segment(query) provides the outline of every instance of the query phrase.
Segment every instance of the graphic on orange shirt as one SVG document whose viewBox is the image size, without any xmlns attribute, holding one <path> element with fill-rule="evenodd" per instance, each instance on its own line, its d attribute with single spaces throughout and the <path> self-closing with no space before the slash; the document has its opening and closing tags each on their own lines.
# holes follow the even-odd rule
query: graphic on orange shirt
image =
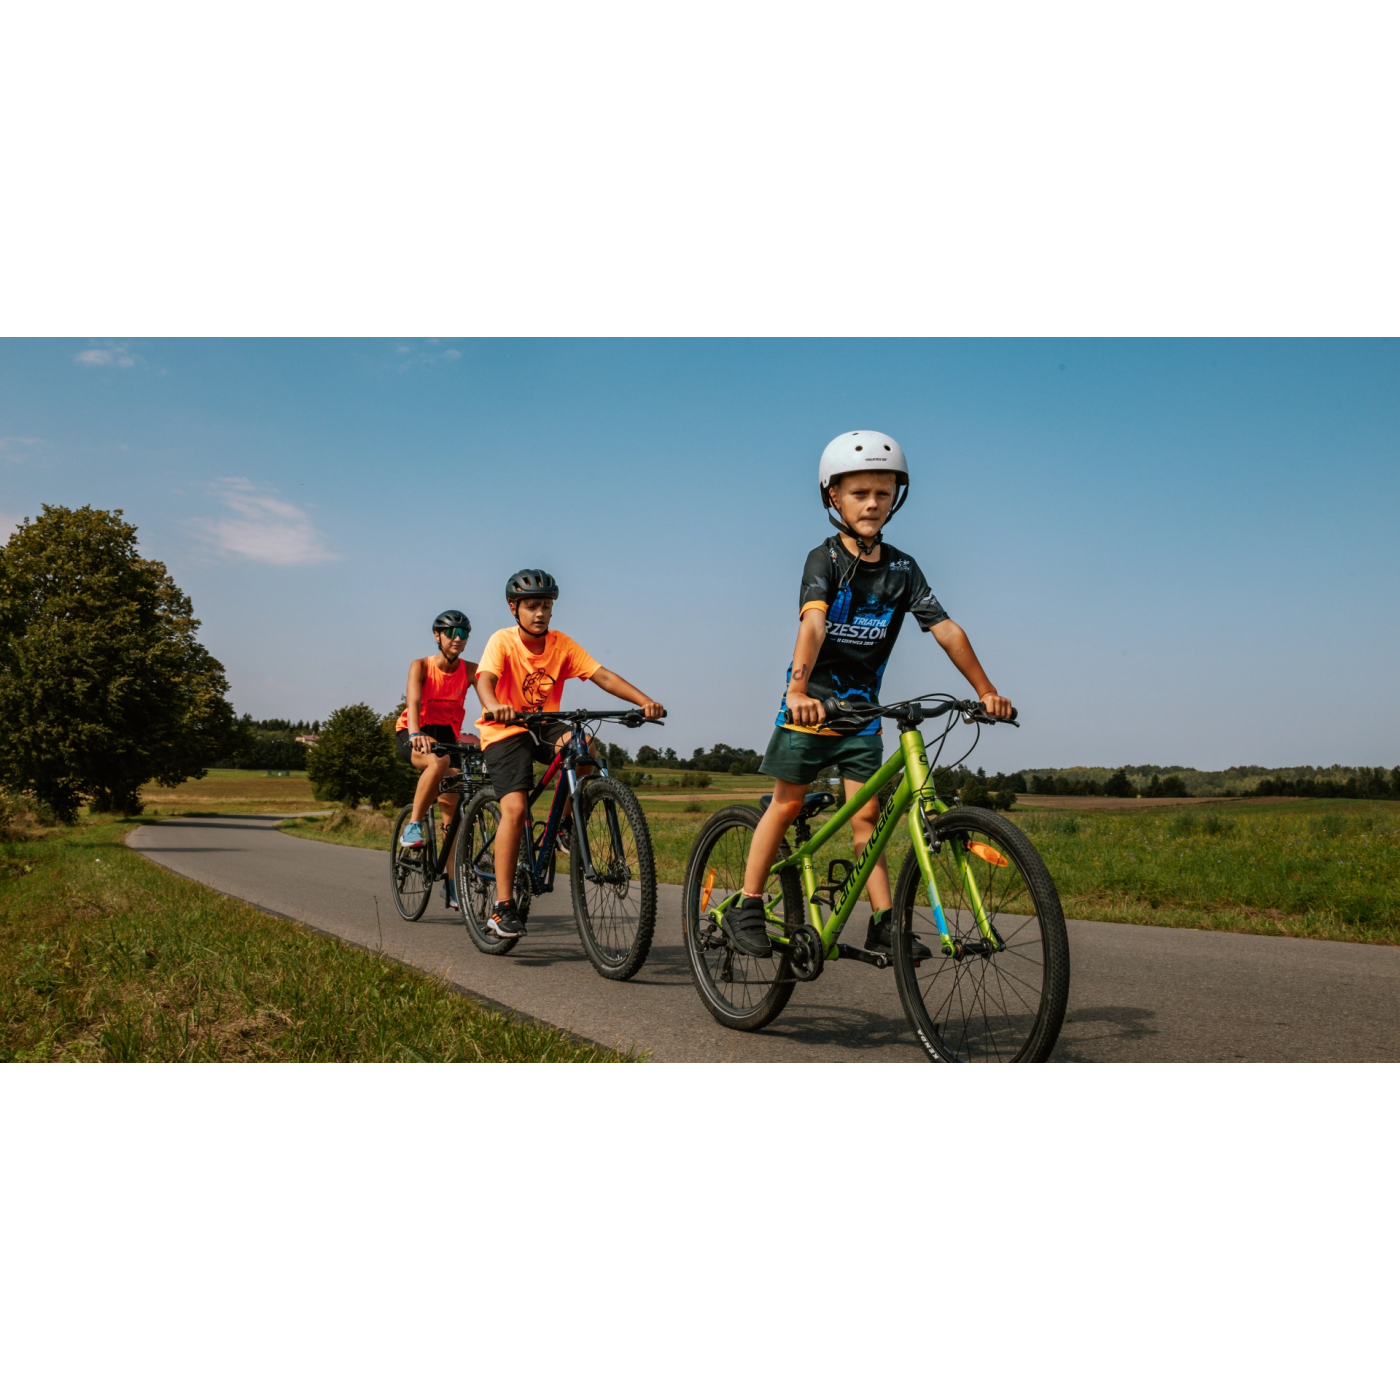
<svg viewBox="0 0 1400 1400">
<path fill-rule="evenodd" d="M 525 708 L 543 712 L 548 698 L 555 686 L 555 678 L 543 671 L 529 671 L 521 679 L 521 692 Z"/>
</svg>

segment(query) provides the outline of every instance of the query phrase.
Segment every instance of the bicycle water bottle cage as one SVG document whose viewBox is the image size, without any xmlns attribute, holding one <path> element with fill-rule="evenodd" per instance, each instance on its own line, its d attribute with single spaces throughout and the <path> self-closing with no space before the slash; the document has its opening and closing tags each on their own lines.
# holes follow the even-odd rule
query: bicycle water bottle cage
<svg viewBox="0 0 1400 1400">
<path fill-rule="evenodd" d="M 834 910 L 838 893 L 850 877 L 854 869 L 852 863 L 844 859 L 837 858 L 830 861 L 827 876 L 827 883 L 816 886 L 816 891 L 819 898 Z"/>
</svg>

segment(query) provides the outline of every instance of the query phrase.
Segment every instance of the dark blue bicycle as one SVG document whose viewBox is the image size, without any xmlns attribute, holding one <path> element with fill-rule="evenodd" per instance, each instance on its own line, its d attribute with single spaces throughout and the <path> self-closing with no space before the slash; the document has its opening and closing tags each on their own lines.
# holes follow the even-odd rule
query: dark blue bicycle
<svg viewBox="0 0 1400 1400">
<path fill-rule="evenodd" d="M 553 781 L 557 787 L 547 820 L 525 823 L 513 894 L 523 918 L 533 895 L 552 891 L 561 844 L 565 844 L 574 912 L 584 950 L 600 975 L 613 980 L 630 979 L 644 964 L 652 942 L 657 904 L 655 867 L 649 829 L 634 790 L 609 775 L 600 758 L 590 752 L 590 739 L 605 720 L 631 727 L 662 721 L 646 719 L 638 709 L 606 712 L 588 711 L 518 715 L 513 722 L 536 729 L 546 721 L 559 720 L 570 725 L 571 732 L 528 797 L 530 807 Z M 499 938 L 488 921 L 497 895 L 494 844 L 501 816 L 495 790 L 488 787 L 478 790 L 466 806 L 455 849 L 455 882 L 464 921 L 475 947 L 491 956 L 508 953 L 519 940 Z M 572 822 L 565 826 L 565 808 L 572 797 Z"/>
</svg>

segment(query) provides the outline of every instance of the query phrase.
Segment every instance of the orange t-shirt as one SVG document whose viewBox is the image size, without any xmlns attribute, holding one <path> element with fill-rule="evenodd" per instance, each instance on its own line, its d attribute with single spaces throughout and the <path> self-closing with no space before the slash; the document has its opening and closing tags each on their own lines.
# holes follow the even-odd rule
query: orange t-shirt
<svg viewBox="0 0 1400 1400">
<path fill-rule="evenodd" d="M 544 650 L 538 655 L 531 653 L 521 640 L 518 627 L 512 626 L 496 631 L 488 641 L 476 669 L 496 675 L 495 691 L 498 702 L 510 705 L 519 712 L 558 713 L 562 699 L 564 682 L 573 677 L 588 680 L 601 665 L 567 635 L 554 631 L 546 633 Z M 493 723 L 481 718 L 476 724 L 484 747 L 515 734 L 528 732 L 523 726 Z"/>
</svg>

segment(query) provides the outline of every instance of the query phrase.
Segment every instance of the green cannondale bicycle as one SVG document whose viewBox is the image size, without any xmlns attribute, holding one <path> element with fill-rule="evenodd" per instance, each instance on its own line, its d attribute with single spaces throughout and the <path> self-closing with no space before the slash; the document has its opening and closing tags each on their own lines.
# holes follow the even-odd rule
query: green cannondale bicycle
<svg viewBox="0 0 1400 1400">
<path fill-rule="evenodd" d="M 873 777 L 811 834 L 811 819 L 836 802 L 831 792 L 808 793 L 794 827 L 797 849 L 782 845 L 764 891 L 772 958 L 749 957 L 736 947 L 725 930 L 726 916 L 741 897 L 745 864 L 761 809 L 739 804 L 716 813 L 702 828 L 690 852 L 683 892 L 684 939 L 692 977 L 702 1000 L 718 1022 L 738 1030 L 757 1030 L 772 1021 L 789 1001 L 797 983 L 815 980 L 829 963 L 851 958 L 894 971 L 901 1002 L 925 1052 L 934 1061 L 972 1062 L 1043 1061 L 1055 1045 L 1065 1012 L 1070 976 L 1067 932 L 1058 894 L 1042 860 L 1021 828 L 993 811 L 945 804 L 937 795 L 920 724 L 948 715 L 934 753 L 935 764 L 957 719 L 980 726 L 997 722 L 976 702 L 929 694 L 890 706 L 859 706 L 827 699 L 827 729 L 855 733 L 882 715 L 898 722 L 900 747 Z M 900 871 L 894 894 L 893 957 L 837 942 L 877 862 L 905 814 L 912 848 Z M 902 774 L 857 862 L 830 861 L 826 883 L 819 882 L 814 857 L 885 784 Z M 916 960 L 920 939 L 932 956 Z"/>
</svg>

